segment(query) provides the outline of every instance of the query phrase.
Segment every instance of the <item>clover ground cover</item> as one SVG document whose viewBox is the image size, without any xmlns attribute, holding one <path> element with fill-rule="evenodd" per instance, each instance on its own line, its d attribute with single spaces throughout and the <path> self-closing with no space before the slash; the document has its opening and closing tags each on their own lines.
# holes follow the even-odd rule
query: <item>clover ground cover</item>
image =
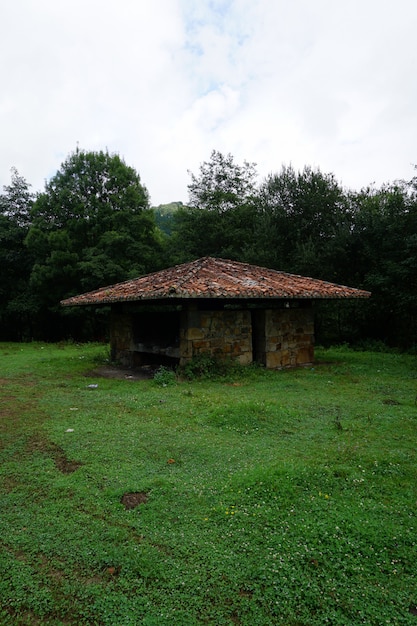
<svg viewBox="0 0 417 626">
<path fill-rule="evenodd" d="M 318 351 L 319 362 L 314 368 L 273 372 L 251 368 L 212 380 L 172 380 L 165 374 L 154 380 L 116 380 L 84 377 L 104 351 L 102 345 L 0 345 L 1 407 L 1 536 L 0 623 L 7 625 L 165 625 L 221 624 L 308 626 L 322 624 L 417 625 L 416 523 L 417 503 L 415 442 L 417 431 L 417 362 L 409 355 L 353 352 L 345 349 Z M 126 494 L 137 498 L 137 506 L 125 508 Z"/>
</svg>

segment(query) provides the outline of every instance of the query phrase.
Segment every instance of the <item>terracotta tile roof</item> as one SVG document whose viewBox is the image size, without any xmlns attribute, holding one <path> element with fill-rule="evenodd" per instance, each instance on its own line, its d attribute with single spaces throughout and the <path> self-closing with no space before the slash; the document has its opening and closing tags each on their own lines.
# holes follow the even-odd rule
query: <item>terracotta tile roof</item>
<svg viewBox="0 0 417 626">
<path fill-rule="evenodd" d="M 63 300 L 61 304 L 65 306 L 80 305 L 95 305 L 129 301 L 214 298 L 223 299 L 299 299 L 369 298 L 371 294 L 367 291 L 360 290 L 315 279 L 287 273 L 239 262 L 209 257 L 205 257 L 197 260 L 83 294 Z"/>
</svg>

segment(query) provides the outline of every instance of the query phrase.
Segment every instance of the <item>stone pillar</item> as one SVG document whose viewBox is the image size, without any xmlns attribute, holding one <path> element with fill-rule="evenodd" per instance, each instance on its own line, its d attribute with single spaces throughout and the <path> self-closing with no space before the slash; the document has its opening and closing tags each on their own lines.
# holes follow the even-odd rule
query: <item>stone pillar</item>
<svg viewBox="0 0 417 626">
<path fill-rule="evenodd" d="M 120 362 L 123 366 L 133 366 L 133 354 L 132 350 L 133 340 L 133 319 L 131 314 L 125 313 L 120 307 L 112 307 L 110 322 L 110 336 L 111 358 L 112 360 Z"/>
<path fill-rule="evenodd" d="M 270 310 L 265 310 L 265 367 L 270 368 L 280 368 L 311 364 L 314 360 L 314 321 L 312 306 L 300 308 L 289 308 Z"/>
</svg>

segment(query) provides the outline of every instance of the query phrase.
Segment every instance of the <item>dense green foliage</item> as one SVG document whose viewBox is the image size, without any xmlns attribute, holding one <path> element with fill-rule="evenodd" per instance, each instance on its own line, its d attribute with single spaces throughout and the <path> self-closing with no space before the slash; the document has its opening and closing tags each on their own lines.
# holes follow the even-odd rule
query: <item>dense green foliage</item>
<svg viewBox="0 0 417 626">
<path fill-rule="evenodd" d="M 252 183 L 253 169 L 247 174 L 251 185 L 240 187 L 234 184 L 235 179 L 240 180 L 242 168 L 229 157 L 223 171 L 231 180 L 232 194 L 224 191 L 226 185 L 221 177 L 216 191 L 217 177 L 207 175 L 220 168 L 218 153 L 213 153 L 211 163 L 202 165 L 200 177 L 194 176 L 190 187 L 190 199 L 194 201 L 190 207 L 183 207 L 176 213 L 169 245 L 170 257 L 178 261 L 185 261 L 204 255 L 221 256 L 366 289 L 372 292 L 371 302 L 354 302 L 328 303 L 317 306 L 317 331 L 320 342 L 357 342 L 369 339 L 408 349 L 417 344 L 417 180 L 387 185 L 380 189 L 369 188 L 356 192 L 344 190 L 332 175 L 307 167 L 297 173 L 291 166 L 282 168 L 279 173 L 270 175 L 256 188 Z M 199 202 L 197 191 L 200 187 L 202 194 Z M 206 202 L 208 196 L 212 197 L 212 205 Z M 232 202 L 224 201 L 231 196 Z"/>
<path fill-rule="evenodd" d="M 103 346 L 0 344 L 0 397 L 2 404 L 0 456 L 1 505 L 0 510 L 0 623 L 4 626 L 114 626 L 196 626 L 200 624 L 254 626 L 352 626 L 414 626 L 417 608 L 416 533 L 417 470 L 415 441 L 417 434 L 417 364 L 415 356 L 334 349 L 316 352 L 319 359 L 314 368 L 276 372 L 257 368 L 233 369 L 224 377 L 186 381 L 176 380 L 168 370 L 161 370 L 155 380 L 112 380 L 84 374 L 97 367 Z M 126 509 L 121 500 L 127 494 L 142 494 L 138 508 Z"/>
<path fill-rule="evenodd" d="M 33 261 L 31 256 L 24 244 L 30 226 L 30 213 L 33 203 L 33 198 L 28 183 L 18 174 L 17 170 L 12 169 L 11 184 L 4 187 L 3 193 L 0 197 L 0 324 L 3 336 L 6 335 L 10 339 L 18 340 L 24 338 L 29 327 L 35 307 L 33 295 L 30 291 L 29 279 Z"/>
<path fill-rule="evenodd" d="M 317 306 L 317 334 L 319 341 L 356 343 L 371 340 L 410 350 L 417 344 L 417 180 L 355 191 L 343 189 L 334 176 L 307 166 L 300 172 L 287 165 L 257 184 L 254 163 L 237 164 L 231 155 L 214 151 L 196 174 L 191 173 L 188 205 L 177 202 L 150 209 L 148 194 L 137 173 L 114 154 L 77 151 L 69 156 L 55 176 L 45 186 L 45 190 L 33 197 L 25 180 L 14 169 L 11 183 L 0 197 L 0 259 L 3 270 L 0 279 L 0 339 L 42 338 L 49 339 L 68 337 L 87 339 L 104 336 L 106 331 L 106 312 L 102 309 L 62 309 L 59 303 L 62 298 L 207 255 L 235 259 L 370 290 L 373 298 L 368 302 L 323 303 Z"/>
<path fill-rule="evenodd" d="M 161 262 L 161 250 L 153 213 L 150 209 L 147 189 L 141 184 L 139 174 L 123 162 L 119 156 L 103 152 L 93 153 L 78 150 L 68 157 L 54 177 L 45 186 L 45 191 L 37 195 L 26 220 L 14 217 L 18 212 L 3 211 L 2 220 L 14 220 L 15 229 L 20 226 L 20 246 L 24 240 L 31 263 L 25 287 L 28 293 L 28 307 L 34 312 L 28 334 L 52 339 L 72 335 L 86 338 L 103 333 L 99 312 L 63 311 L 59 303 L 63 298 L 119 281 L 156 269 Z M 7 192 L 4 204 L 8 205 Z"/>
<path fill-rule="evenodd" d="M 209 162 L 201 164 L 199 176 L 191 174 L 191 182 L 189 186 L 189 206 L 183 207 L 176 212 L 172 235 L 168 244 L 169 255 L 176 263 L 208 255 L 226 258 L 243 258 L 245 249 L 253 239 L 256 211 L 256 186 L 255 181 L 256 173 L 254 164 L 246 163 L 242 166 L 235 164 L 232 155 L 223 156 L 220 152 L 213 151 Z"/>
</svg>

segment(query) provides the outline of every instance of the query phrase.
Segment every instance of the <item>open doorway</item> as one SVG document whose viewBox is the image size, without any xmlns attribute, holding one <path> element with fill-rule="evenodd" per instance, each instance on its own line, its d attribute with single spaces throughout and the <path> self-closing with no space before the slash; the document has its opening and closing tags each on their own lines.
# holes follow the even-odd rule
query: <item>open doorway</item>
<svg viewBox="0 0 417 626">
<path fill-rule="evenodd" d="M 137 314 L 134 318 L 133 329 L 133 359 L 135 365 L 162 365 L 173 366 L 179 363 L 180 329 L 180 313 L 177 311 L 145 311 Z"/>
</svg>

